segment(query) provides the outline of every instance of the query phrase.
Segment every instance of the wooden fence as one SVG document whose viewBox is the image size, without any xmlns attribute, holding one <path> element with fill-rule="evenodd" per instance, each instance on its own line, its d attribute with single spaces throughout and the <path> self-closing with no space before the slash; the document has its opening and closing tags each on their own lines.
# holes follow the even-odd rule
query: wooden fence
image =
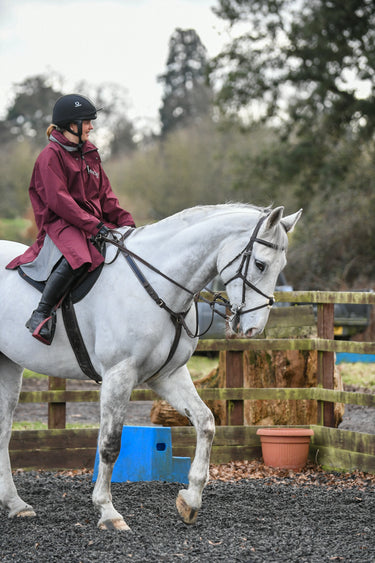
<svg viewBox="0 0 375 563">
<path fill-rule="evenodd" d="M 310 457 L 325 468 L 349 471 L 357 469 L 375 474 L 375 435 L 334 429 L 333 411 L 335 402 L 375 407 L 375 395 L 333 390 L 334 352 L 375 354 L 375 342 L 359 342 L 334 340 L 334 303 L 375 304 L 375 294 L 370 292 L 289 292 L 276 294 L 276 301 L 288 303 L 317 305 L 317 336 L 308 338 L 276 338 L 201 340 L 198 347 L 200 351 L 225 351 L 226 375 L 226 388 L 198 389 L 203 400 L 227 400 L 228 425 L 217 427 L 211 458 L 212 463 L 222 463 L 234 460 L 259 458 L 261 454 L 260 442 L 255 426 L 244 426 L 244 400 L 297 400 L 310 399 L 318 401 L 317 424 L 309 426 L 315 431 L 310 448 Z M 49 403 L 49 430 L 12 431 L 10 451 L 13 468 L 93 468 L 97 441 L 97 429 L 65 429 L 65 410 L 67 402 L 99 401 L 99 390 L 69 391 L 65 389 L 65 380 L 49 378 L 49 391 L 21 392 L 20 402 Z M 316 388 L 280 388 L 276 389 L 244 388 L 243 357 L 244 350 L 316 350 L 318 356 L 317 375 L 318 382 Z M 195 445 L 195 430 L 191 427 L 172 427 L 173 455 L 193 457 Z M 130 400 L 155 400 L 156 396 L 151 390 L 135 389 Z M 273 308 L 269 323 L 277 323 L 280 317 L 285 317 L 290 308 Z"/>
</svg>

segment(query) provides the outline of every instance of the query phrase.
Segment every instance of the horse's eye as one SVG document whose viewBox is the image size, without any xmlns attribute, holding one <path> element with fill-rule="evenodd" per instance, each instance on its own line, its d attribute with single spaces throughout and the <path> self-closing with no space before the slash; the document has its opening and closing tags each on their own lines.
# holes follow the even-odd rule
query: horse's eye
<svg viewBox="0 0 375 563">
<path fill-rule="evenodd" d="M 258 260 L 255 260 L 255 264 L 259 271 L 263 272 L 265 269 L 265 263 Z"/>
</svg>

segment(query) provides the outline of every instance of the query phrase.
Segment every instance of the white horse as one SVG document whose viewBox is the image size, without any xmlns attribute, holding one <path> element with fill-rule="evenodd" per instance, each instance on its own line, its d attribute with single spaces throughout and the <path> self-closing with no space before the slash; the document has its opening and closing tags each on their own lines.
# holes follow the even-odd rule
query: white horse
<svg viewBox="0 0 375 563">
<path fill-rule="evenodd" d="M 181 413 L 187 416 L 196 429 L 197 439 L 195 456 L 190 469 L 188 488 L 180 491 L 176 502 L 179 513 L 186 523 L 194 523 L 201 504 L 202 492 L 207 481 L 211 446 L 214 435 L 214 416 L 197 394 L 186 365 L 199 340 L 186 333 L 196 331 L 196 311 L 193 305 L 194 296 L 219 272 L 224 280 L 233 313 L 232 321 L 242 334 L 251 337 L 261 332 L 267 321 L 277 278 L 286 263 L 287 233 L 293 229 L 303 210 L 283 218 L 283 206 L 272 210 L 240 204 L 228 204 L 188 209 L 154 224 L 133 230 L 125 242 L 127 248 L 155 268 L 150 268 L 139 260 L 134 259 L 160 300 L 156 303 L 146 291 L 121 254 L 112 263 L 105 265 L 98 280 L 86 297 L 75 306 L 80 328 L 93 365 L 102 378 L 100 406 L 101 414 L 99 441 L 100 462 L 98 476 L 93 493 L 93 502 L 101 514 L 98 525 L 101 529 L 129 529 L 122 516 L 113 506 L 110 488 L 112 470 L 120 450 L 121 434 L 128 402 L 134 386 L 145 383 Z M 26 249 L 22 244 L 6 241 L 0 241 L 0 504 L 10 516 L 35 516 L 34 509 L 20 498 L 13 482 L 8 450 L 13 413 L 18 400 L 24 368 L 61 378 L 85 379 L 69 343 L 59 311 L 55 336 L 51 346 L 46 346 L 33 338 L 24 326 L 40 297 L 39 292 L 20 278 L 17 272 L 4 269 L 7 263 Z M 184 314 L 176 316 L 186 324 L 171 358 L 177 323 L 172 322 L 173 312 Z M 107 258 L 113 257 L 116 249 L 108 243 Z"/>
</svg>

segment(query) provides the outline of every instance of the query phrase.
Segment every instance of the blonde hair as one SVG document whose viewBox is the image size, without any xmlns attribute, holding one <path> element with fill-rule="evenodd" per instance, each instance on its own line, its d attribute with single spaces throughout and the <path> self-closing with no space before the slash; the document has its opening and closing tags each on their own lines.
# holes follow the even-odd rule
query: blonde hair
<svg viewBox="0 0 375 563">
<path fill-rule="evenodd" d="M 46 132 L 47 138 L 49 139 L 52 132 L 56 129 L 57 129 L 57 126 L 53 124 L 50 124 L 47 129 Z"/>
</svg>

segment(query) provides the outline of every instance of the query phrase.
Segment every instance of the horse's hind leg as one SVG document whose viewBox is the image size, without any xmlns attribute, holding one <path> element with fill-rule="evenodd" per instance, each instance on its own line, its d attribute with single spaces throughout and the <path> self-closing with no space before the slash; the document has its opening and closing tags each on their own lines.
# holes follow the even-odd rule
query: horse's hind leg
<svg viewBox="0 0 375 563">
<path fill-rule="evenodd" d="M 23 368 L 12 362 L 5 355 L 0 354 L 0 505 L 7 509 L 9 517 L 18 516 L 35 516 L 33 509 L 18 496 L 16 488 L 13 481 L 9 456 L 9 444 L 11 433 L 13 413 L 18 401 L 21 385 Z"/>
<path fill-rule="evenodd" d="M 180 515 L 186 524 L 194 524 L 202 501 L 202 493 L 208 479 L 209 466 L 211 447 L 215 431 L 214 418 L 210 410 L 200 398 L 192 381 L 187 367 L 184 366 L 171 375 L 164 377 L 158 378 L 149 383 L 150 387 L 163 398 L 167 400 L 176 410 L 187 417 L 196 429 L 197 439 L 195 456 L 190 469 L 188 489 L 184 489 L 179 492 L 176 503 Z"/>
</svg>

